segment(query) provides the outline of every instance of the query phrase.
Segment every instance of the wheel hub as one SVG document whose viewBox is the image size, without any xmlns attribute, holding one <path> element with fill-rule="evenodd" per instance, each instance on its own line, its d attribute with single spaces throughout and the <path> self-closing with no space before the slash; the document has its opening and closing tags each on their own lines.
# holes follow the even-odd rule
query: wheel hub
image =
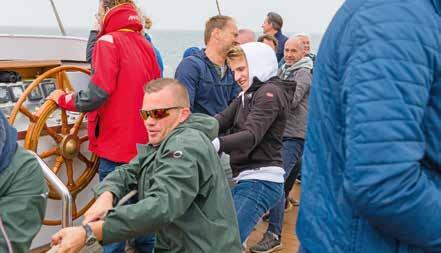
<svg viewBox="0 0 441 253">
<path fill-rule="evenodd" d="M 60 144 L 60 150 L 62 154 L 63 157 L 70 160 L 74 159 L 77 155 L 80 149 L 80 142 L 77 136 L 68 135 L 64 137 Z"/>
</svg>

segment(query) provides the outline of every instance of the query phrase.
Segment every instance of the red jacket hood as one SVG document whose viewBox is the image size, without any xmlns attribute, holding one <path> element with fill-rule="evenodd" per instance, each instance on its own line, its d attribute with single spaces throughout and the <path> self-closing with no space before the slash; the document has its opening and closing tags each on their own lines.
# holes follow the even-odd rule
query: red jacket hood
<svg viewBox="0 0 441 253">
<path fill-rule="evenodd" d="M 121 29 L 129 29 L 137 32 L 142 31 L 143 27 L 140 21 L 139 16 L 135 8 L 132 4 L 125 4 L 119 5 L 113 8 L 105 15 L 102 30 L 100 36 L 108 33 L 117 31 Z"/>
</svg>

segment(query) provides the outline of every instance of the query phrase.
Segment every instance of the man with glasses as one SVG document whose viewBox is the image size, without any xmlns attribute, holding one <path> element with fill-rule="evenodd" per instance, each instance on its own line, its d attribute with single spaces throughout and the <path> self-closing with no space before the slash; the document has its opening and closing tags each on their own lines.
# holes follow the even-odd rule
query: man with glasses
<svg viewBox="0 0 441 253">
<path fill-rule="evenodd" d="M 186 88 L 176 80 L 164 79 L 152 82 L 146 86 L 141 114 L 148 132 L 149 145 L 138 145 L 138 155 L 128 164 L 119 167 L 94 189 L 97 195 L 97 201 L 85 215 L 83 226 L 64 229 L 53 236 L 53 244 L 59 245 L 59 252 L 75 252 L 91 241 L 98 240 L 105 244 L 155 232 L 157 237 L 156 252 L 241 252 L 238 227 L 228 184 L 216 152 L 210 141 L 218 135 L 218 122 L 213 118 L 200 114 L 191 115 L 189 97 Z M 126 194 L 134 189 L 138 190 L 139 203 L 113 208 L 115 202 L 119 201 Z"/>
</svg>

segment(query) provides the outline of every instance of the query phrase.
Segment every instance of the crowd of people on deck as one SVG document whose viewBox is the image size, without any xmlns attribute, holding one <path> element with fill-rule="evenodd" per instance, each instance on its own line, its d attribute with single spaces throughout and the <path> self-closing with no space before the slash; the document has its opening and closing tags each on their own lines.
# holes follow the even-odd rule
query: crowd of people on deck
<svg viewBox="0 0 441 253">
<path fill-rule="evenodd" d="M 152 23 L 136 6 L 132 0 L 100 0 L 96 30 L 90 32 L 87 54 L 93 73 L 87 89 L 68 93 L 57 89 L 49 97 L 63 109 L 88 113 L 89 150 L 99 157 L 99 183 L 93 189 L 97 200 L 85 214 L 81 225 L 62 229 L 53 235 L 52 244 L 57 252 L 99 252 L 129 252 L 246 252 L 264 253 L 282 250 L 282 230 L 285 210 L 300 205 L 297 227 L 297 234 L 300 242 L 299 253 L 345 252 L 368 253 L 441 252 L 441 82 L 441 0 L 402 1 L 366 0 L 347 0 L 333 19 L 321 43 L 317 57 L 312 53 L 309 35 L 301 33 L 288 37 L 282 33 L 283 18 L 275 12 L 268 12 L 262 24 L 263 35 L 258 37 L 250 28 L 238 28 L 234 17 L 219 15 L 209 18 L 205 25 L 203 49 L 193 47 L 186 49 L 173 78 L 162 78 L 164 68 L 159 50 L 154 46 L 148 33 Z M 36 160 L 16 143 L 16 132 L 0 114 L 0 228 L 4 227 L 15 252 L 27 252 L 44 216 L 48 190 Z M 247 239 L 261 219 L 268 222 L 267 230 L 256 245 L 247 245 Z M 289 194 L 301 171 L 301 200 L 290 199 Z M 6 240 L 0 233 L 0 252 L 5 248 Z"/>
</svg>

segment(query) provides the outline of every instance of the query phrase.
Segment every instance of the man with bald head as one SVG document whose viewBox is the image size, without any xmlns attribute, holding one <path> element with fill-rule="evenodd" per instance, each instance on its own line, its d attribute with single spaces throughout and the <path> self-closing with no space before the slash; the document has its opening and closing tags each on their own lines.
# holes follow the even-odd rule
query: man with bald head
<svg viewBox="0 0 441 253">
<path fill-rule="evenodd" d="M 105 244 L 133 238 L 146 234 L 155 233 L 157 240 L 154 252 L 224 252 L 241 253 L 239 231 L 229 186 L 216 151 L 210 141 L 218 135 L 219 126 L 215 118 L 202 114 L 191 114 L 189 96 L 186 87 L 175 79 L 164 79 L 151 82 L 146 87 L 140 117 L 144 120 L 149 138 L 149 145 L 138 145 L 138 154 L 129 164 L 118 167 L 101 182 L 94 190 L 98 199 L 85 215 L 82 227 L 65 228 L 52 237 L 52 243 L 59 246 L 58 252 L 76 252 L 95 239 Z M 116 203 L 132 190 L 137 190 L 139 202 L 135 204 L 113 207 Z M 218 235 L 222 235 L 221 241 Z"/>
<path fill-rule="evenodd" d="M 252 30 L 248 29 L 241 29 L 238 31 L 238 35 L 237 39 L 236 39 L 239 44 L 243 44 L 251 42 L 255 42 L 256 40 L 256 38 L 255 34 Z"/>
<path fill-rule="evenodd" d="M 287 120 L 283 137 L 283 151 L 282 155 L 285 180 L 292 172 L 296 178 L 298 171 L 293 171 L 294 166 L 301 157 L 303 152 L 304 138 L 307 118 L 308 98 L 312 78 L 311 71 L 313 68 L 313 62 L 309 57 L 305 57 L 304 50 L 304 44 L 300 38 L 289 38 L 285 44 L 284 51 L 284 63 L 279 70 L 278 76 L 283 80 L 292 81 L 297 88 L 291 101 L 290 112 Z M 286 191 L 280 200 L 274 208 L 270 210 L 269 217 L 269 225 L 267 231 L 260 242 L 251 248 L 251 252 L 259 253 L 276 251 L 282 249 L 281 236 L 285 203 L 286 201 Z"/>
</svg>

